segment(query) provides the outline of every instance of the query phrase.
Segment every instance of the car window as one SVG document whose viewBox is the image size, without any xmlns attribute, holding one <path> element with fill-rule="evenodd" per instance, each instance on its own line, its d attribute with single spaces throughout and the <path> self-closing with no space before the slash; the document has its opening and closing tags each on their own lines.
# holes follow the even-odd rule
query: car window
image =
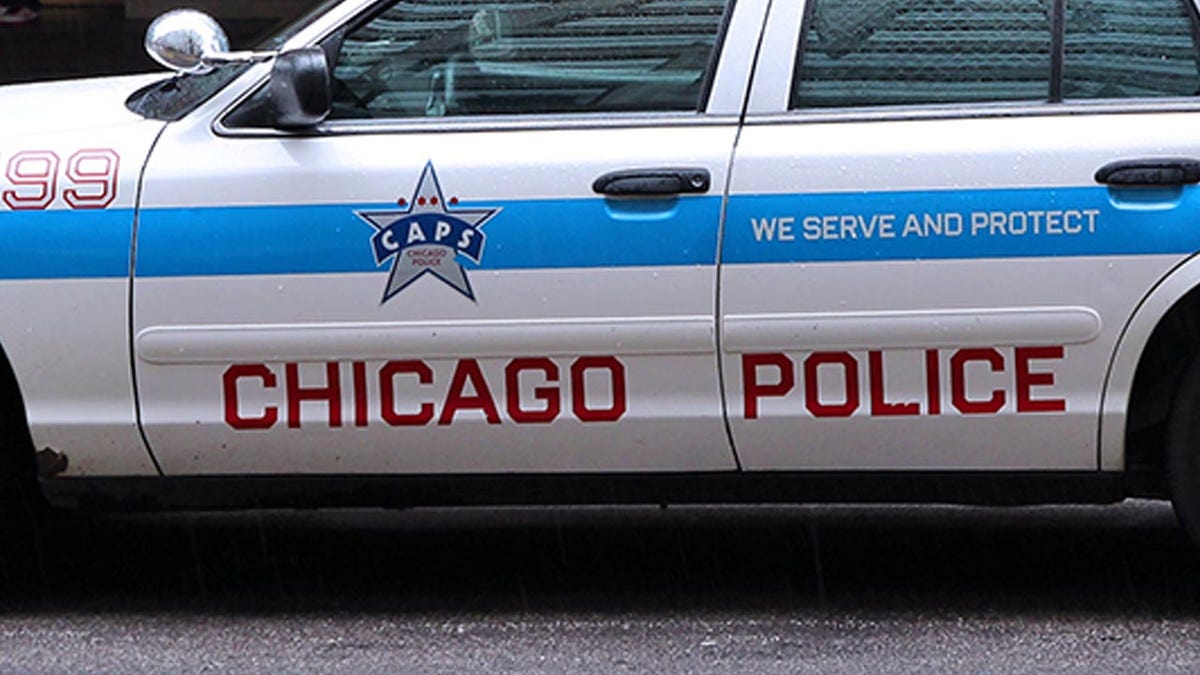
<svg viewBox="0 0 1200 675">
<path fill-rule="evenodd" d="M 1058 101 L 1064 98 L 1106 98 L 1195 95 L 1199 84 L 1195 13 L 1188 0 L 1151 0 L 1135 3 L 1116 0 L 886 0 L 812 0 L 802 30 L 791 97 L 791 109 L 808 108 L 1018 101 Z M 1055 29 L 1054 13 L 1061 12 L 1063 29 Z"/>
<path fill-rule="evenodd" d="M 315 20 L 319 18 L 345 0 L 322 0 L 314 5 L 302 5 L 298 12 L 283 19 L 267 30 L 257 43 L 259 49 L 268 50 L 279 49 L 289 40 Z"/>
<path fill-rule="evenodd" d="M 1195 96 L 1200 88 L 1195 15 L 1190 4 L 1175 0 L 1142 0 L 1136 3 L 1117 0 L 1069 0 L 1065 17 L 1066 33 L 1065 41 L 1064 96 L 1068 98 L 1108 98 L 1182 96 Z"/>
<path fill-rule="evenodd" d="M 334 70 L 335 98 L 333 118 L 415 117 L 505 114 L 697 110 L 712 66 L 727 0 L 571 0 L 551 2 L 497 2 L 493 0 L 408 0 L 396 3 L 343 36 Z"/>
<path fill-rule="evenodd" d="M 963 0 L 815 0 L 803 32 L 792 107 L 832 107 L 1043 99 L 1047 96 L 1051 48 L 1049 0 L 1017 0 L 1010 2 Z"/>
</svg>

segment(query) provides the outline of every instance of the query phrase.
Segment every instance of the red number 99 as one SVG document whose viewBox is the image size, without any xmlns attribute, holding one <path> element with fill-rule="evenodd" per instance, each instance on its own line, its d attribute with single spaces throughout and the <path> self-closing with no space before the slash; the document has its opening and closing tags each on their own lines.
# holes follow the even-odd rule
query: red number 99
<svg viewBox="0 0 1200 675">
<path fill-rule="evenodd" d="M 66 176 L 75 185 L 63 191 L 63 198 L 73 209 L 101 209 L 106 207 L 116 198 L 119 157 L 112 149 L 85 149 L 77 152 L 69 158 L 66 169 Z"/>
<path fill-rule="evenodd" d="M 59 162 L 58 156 L 50 151 L 23 151 L 13 156 L 8 163 L 6 174 L 8 180 L 15 188 L 30 187 L 37 190 L 20 191 L 14 188 L 3 192 L 2 199 L 12 210 L 37 210 L 46 209 L 56 197 L 56 179 Z"/>
</svg>

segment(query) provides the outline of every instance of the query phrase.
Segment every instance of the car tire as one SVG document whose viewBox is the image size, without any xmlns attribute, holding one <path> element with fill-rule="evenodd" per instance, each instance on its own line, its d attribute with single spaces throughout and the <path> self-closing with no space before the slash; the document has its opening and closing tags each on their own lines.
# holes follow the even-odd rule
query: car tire
<svg viewBox="0 0 1200 675">
<path fill-rule="evenodd" d="M 35 450 L 18 384 L 4 352 L 0 349 L 0 522 L 14 521 L 28 524 L 48 515 L 51 509 L 41 493 L 39 485 L 39 459 Z M 60 460 L 65 465 L 66 460 L 63 456 Z"/>
<path fill-rule="evenodd" d="M 38 463 L 20 399 L 11 395 L 0 397 L 0 591 L 6 594 L 30 592 L 45 586 L 46 564 L 45 555 L 46 533 L 54 519 L 54 512 L 41 494 L 38 484 Z M 6 369 L 0 369 L 0 382 L 7 379 L 15 385 Z"/>
<path fill-rule="evenodd" d="M 1173 507 L 1178 520 L 1193 542 L 1200 546 L 1200 358 L 1194 358 L 1184 372 L 1172 403 L 1168 421 L 1166 449 L 1166 474 Z"/>
</svg>

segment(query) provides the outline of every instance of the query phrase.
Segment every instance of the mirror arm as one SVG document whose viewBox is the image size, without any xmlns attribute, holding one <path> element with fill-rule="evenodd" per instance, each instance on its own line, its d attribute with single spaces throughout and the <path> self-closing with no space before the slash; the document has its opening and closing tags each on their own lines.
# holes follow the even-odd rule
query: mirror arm
<svg viewBox="0 0 1200 675">
<path fill-rule="evenodd" d="M 275 58 L 279 53 L 275 51 L 232 51 L 230 52 L 214 52 L 206 53 L 201 56 L 201 62 L 207 66 L 215 66 L 234 63 L 259 63 L 268 61 Z"/>
</svg>

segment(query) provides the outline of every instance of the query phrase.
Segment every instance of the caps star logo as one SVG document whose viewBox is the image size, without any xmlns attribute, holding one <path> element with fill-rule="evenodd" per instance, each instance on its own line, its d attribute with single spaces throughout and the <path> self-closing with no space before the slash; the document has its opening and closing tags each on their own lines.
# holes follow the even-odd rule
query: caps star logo
<svg viewBox="0 0 1200 675">
<path fill-rule="evenodd" d="M 438 278 L 474 302 L 475 298 L 463 265 L 458 261 L 459 254 L 477 264 L 481 261 L 486 236 L 481 227 L 502 209 L 498 208 L 455 208 L 456 197 L 447 204 L 431 161 L 424 168 L 411 201 L 398 199 L 399 205 L 408 207 L 401 211 L 360 211 L 355 213 L 375 229 L 371 241 L 377 267 L 391 260 L 391 270 L 381 305 L 428 273 Z"/>
</svg>

